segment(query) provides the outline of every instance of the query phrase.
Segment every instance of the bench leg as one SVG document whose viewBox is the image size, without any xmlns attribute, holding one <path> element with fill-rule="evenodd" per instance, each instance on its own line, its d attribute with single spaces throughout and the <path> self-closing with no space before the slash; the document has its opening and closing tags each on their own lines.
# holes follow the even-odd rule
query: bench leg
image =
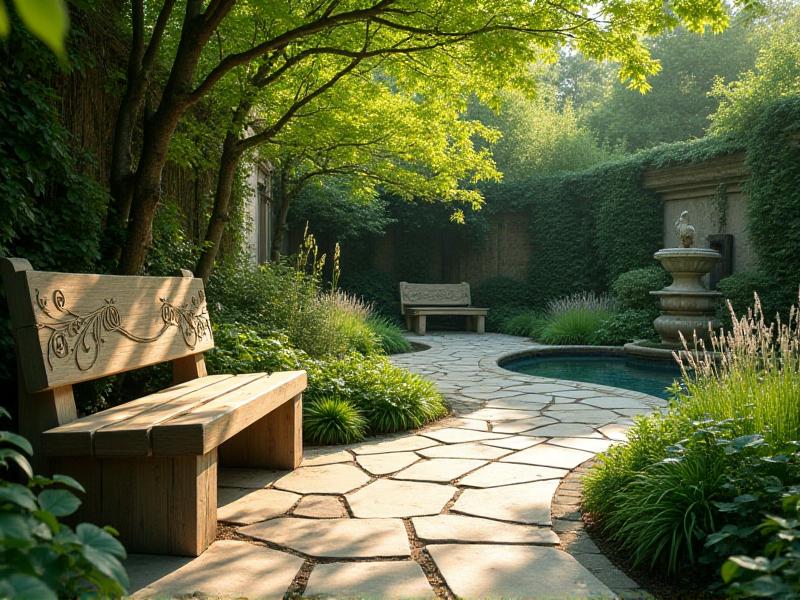
<svg viewBox="0 0 800 600">
<path fill-rule="evenodd" d="M 475 331 L 480 334 L 485 333 L 485 316 L 482 315 L 474 316 L 475 320 Z"/>
<path fill-rule="evenodd" d="M 227 466 L 285 469 L 296 469 L 302 461 L 303 450 L 302 435 L 302 395 L 297 395 L 260 419 L 221 445 L 219 449 L 220 464 Z"/>
<path fill-rule="evenodd" d="M 215 540 L 217 525 L 217 452 L 214 450 L 202 456 L 156 457 L 99 459 L 85 458 L 53 458 L 54 472 L 72 475 L 88 490 L 83 505 L 76 516 L 77 520 L 112 526 L 120 532 L 120 539 L 128 552 L 137 552 L 186 556 L 198 556 Z"/>
<path fill-rule="evenodd" d="M 406 329 L 409 331 L 413 331 L 413 320 L 411 316 L 409 315 L 405 315 L 405 317 Z"/>
<path fill-rule="evenodd" d="M 417 315 L 413 318 L 415 318 L 415 333 L 418 335 L 424 336 L 426 332 L 426 315 Z"/>
</svg>

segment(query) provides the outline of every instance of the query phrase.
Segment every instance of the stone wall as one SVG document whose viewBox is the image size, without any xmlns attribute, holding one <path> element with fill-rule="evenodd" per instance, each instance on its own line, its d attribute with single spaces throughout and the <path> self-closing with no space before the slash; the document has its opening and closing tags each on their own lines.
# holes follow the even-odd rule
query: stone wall
<svg viewBox="0 0 800 600">
<path fill-rule="evenodd" d="M 756 255 L 747 233 L 746 197 L 741 187 L 748 177 L 743 152 L 713 159 L 700 164 L 649 170 L 644 173 L 643 185 L 661 196 L 664 201 L 664 247 L 673 247 L 679 244 L 674 224 L 682 211 L 688 210 L 690 223 L 696 228 L 696 245 L 700 247 L 710 247 L 709 236 L 728 234 L 732 236 L 733 248 L 731 259 L 732 272 L 751 270 L 756 267 Z"/>
</svg>

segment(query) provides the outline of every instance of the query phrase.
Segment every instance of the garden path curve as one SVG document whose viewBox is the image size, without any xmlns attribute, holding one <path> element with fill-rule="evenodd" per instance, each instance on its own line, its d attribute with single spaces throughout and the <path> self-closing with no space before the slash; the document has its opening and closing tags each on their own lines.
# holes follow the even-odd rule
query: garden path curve
<svg viewBox="0 0 800 600">
<path fill-rule="evenodd" d="M 663 405 L 662 400 L 635 392 L 591 384 L 534 377 L 500 369 L 497 359 L 532 348 L 526 339 L 496 334 L 435 333 L 410 339 L 431 346 L 428 350 L 392 357 L 393 362 L 433 380 L 453 407 L 454 416 L 421 431 L 379 438 L 348 447 L 308 448 L 303 466 L 292 473 L 250 469 L 223 469 L 219 474 L 220 538 L 198 559 L 133 555 L 126 561 L 136 598 L 193 594 L 248 598 L 299 596 L 390 598 L 463 597 L 557 598 L 639 596 L 636 584 L 615 570 L 581 531 L 578 484 L 570 482 L 588 459 L 623 437 L 632 417 Z M 558 486 L 563 501 L 552 503 Z"/>
</svg>

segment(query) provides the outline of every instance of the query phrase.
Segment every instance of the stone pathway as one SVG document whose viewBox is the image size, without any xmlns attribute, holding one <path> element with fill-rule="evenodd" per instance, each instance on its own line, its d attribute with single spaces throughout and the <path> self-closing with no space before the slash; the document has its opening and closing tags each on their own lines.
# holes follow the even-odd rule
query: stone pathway
<svg viewBox="0 0 800 600">
<path fill-rule="evenodd" d="M 599 552 L 579 550 L 592 542 L 580 537 L 579 484 L 571 482 L 588 459 L 624 438 L 632 417 L 663 405 L 660 399 L 634 392 L 590 384 L 533 377 L 504 370 L 497 365 L 498 359 L 533 347 L 528 340 L 496 334 L 436 333 L 415 340 L 430 346 L 429 350 L 392 357 L 394 362 L 435 381 L 453 409 L 454 416 L 421 431 L 371 440 L 351 447 L 308 448 L 303 466 L 292 473 L 247 469 L 221 469 L 219 479 L 221 538 L 197 559 L 132 555 L 126 563 L 137 598 L 193 594 L 257 598 L 289 595 L 346 598 L 550 598 L 613 597 L 636 586 L 619 572 L 605 573 L 591 564 L 614 570 Z M 557 488 L 567 503 L 553 505 L 553 496 Z M 570 548 L 577 541 L 575 556 L 561 548 Z"/>
</svg>

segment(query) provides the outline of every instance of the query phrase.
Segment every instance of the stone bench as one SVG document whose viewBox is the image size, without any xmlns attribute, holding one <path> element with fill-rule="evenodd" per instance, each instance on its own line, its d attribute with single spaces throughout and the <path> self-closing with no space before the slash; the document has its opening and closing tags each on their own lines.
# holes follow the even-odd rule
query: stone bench
<svg viewBox="0 0 800 600">
<path fill-rule="evenodd" d="M 464 282 L 457 284 L 424 284 L 400 282 L 400 292 L 401 314 L 405 316 L 407 329 L 419 335 L 425 335 L 427 316 L 437 316 L 462 315 L 466 317 L 466 329 L 481 333 L 485 333 L 485 319 L 488 309 L 471 306 L 470 285 Z"/>
<path fill-rule="evenodd" d="M 129 552 L 198 556 L 217 536 L 217 466 L 294 469 L 302 461 L 302 393 L 306 387 L 305 371 L 207 376 L 203 352 L 214 347 L 202 281 L 186 270 L 181 277 L 136 277 L 38 272 L 23 259 L 1 259 L 18 359 L 20 431 L 33 442 L 37 469 L 71 475 L 84 485 L 87 491 L 78 518 L 115 527 Z M 72 385 L 166 361 L 172 362 L 173 385 L 166 389 L 78 419 Z"/>
</svg>

